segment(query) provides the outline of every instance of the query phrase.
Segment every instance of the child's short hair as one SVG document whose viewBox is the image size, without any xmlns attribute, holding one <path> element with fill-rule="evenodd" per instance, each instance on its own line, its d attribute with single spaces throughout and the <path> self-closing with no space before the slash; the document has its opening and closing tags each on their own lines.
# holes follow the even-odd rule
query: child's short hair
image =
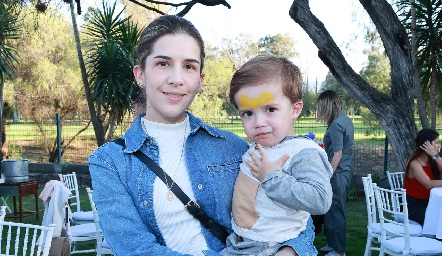
<svg viewBox="0 0 442 256">
<path fill-rule="evenodd" d="M 236 71 L 232 78 L 230 85 L 230 94 L 229 92 L 230 101 L 237 109 L 238 107 L 234 99 L 235 94 L 244 86 L 254 86 L 259 84 L 272 82 L 274 80 L 280 80 L 282 85 L 282 89 L 285 96 L 289 99 L 292 104 L 300 101 L 302 97 L 302 77 L 299 68 L 286 58 L 269 55 L 259 55 L 246 62 L 240 69 Z"/>
</svg>

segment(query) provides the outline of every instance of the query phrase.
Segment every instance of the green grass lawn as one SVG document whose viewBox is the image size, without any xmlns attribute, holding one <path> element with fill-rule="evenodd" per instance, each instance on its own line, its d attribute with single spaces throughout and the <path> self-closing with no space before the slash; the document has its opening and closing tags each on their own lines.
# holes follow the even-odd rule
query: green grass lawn
<svg viewBox="0 0 442 256">
<path fill-rule="evenodd" d="M 352 256 L 358 256 L 363 255 L 365 248 L 367 233 L 366 225 L 367 223 L 367 218 L 365 202 L 365 198 L 360 196 L 359 197 L 347 203 L 346 207 L 347 219 L 347 255 Z M 44 208 L 43 202 L 39 199 L 39 212 L 40 210 L 39 220 L 36 220 L 35 216 L 24 217 L 23 222 L 35 224 L 41 224 L 42 218 L 43 218 Z M 81 206 L 82 210 L 86 211 L 90 210 L 89 200 L 85 188 L 80 188 Z M 23 208 L 26 210 L 34 210 L 34 196 L 27 196 L 23 198 Z M 321 233 L 316 238 L 314 243 L 318 250 L 328 243 L 325 236 Z M 8 204 L 12 210 L 12 199 L 8 199 Z M 6 221 L 14 221 L 18 222 L 18 219 L 7 218 Z M 85 245 L 81 248 L 89 248 L 94 245 Z M 91 253 L 81 255 L 92 256 L 95 254 Z M 375 251 L 372 255 L 378 255 Z M 39 191 L 40 193 L 43 188 L 40 188 Z M 320 253 L 319 255 L 324 255 Z"/>
</svg>

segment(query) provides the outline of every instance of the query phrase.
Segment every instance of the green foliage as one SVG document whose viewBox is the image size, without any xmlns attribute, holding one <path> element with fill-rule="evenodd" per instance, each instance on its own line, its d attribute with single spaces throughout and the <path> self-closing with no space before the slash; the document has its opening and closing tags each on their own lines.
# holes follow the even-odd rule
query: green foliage
<svg viewBox="0 0 442 256">
<path fill-rule="evenodd" d="M 294 44 L 292 37 L 288 33 L 284 34 L 278 34 L 272 36 L 268 35 L 263 38 L 259 39 L 258 45 L 260 53 L 270 53 L 276 56 L 280 56 L 285 57 L 289 59 L 298 56 L 298 54 L 295 49 Z"/>
<path fill-rule="evenodd" d="M 345 89 L 334 77 L 330 72 L 328 72 L 324 81 L 321 86 L 320 92 L 322 92 L 326 90 L 334 90 L 340 96 L 343 101 L 344 107 L 348 115 L 352 116 L 356 115 L 359 111 L 361 104 L 358 100 L 355 99 L 352 95 L 348 93 Z"/>
<path fill-rule="evenodd" d="M 365 107 L 361 107 L 360 114 L 362 118 L 365 129 L 365 136 L 378 136 L 384 133 L 384 131 L 380 123 L 372 113 Z"/>
<path fill-rule="evenodd" d="M 24 150 L 24 148 L 16 143 L 16 142 L 12 143 L 8 143 L 7 146 L 7 154 L 9 157 L 17 159 L 22 158 L 22 154 Z"/>
<path fill-rule="evenodd" d="M 368 31 L 366 35 L 366 41 L 371 42 L 371 47 L 365 51 L 368 58 L 366 63 L 360 72 L 361 77 L 369 83 L 373 87 L 382 92 L 388 94 L 390 93 L 390 88 L 391 80 L 390 73 L 391 69 L 390 66 L 390 62 L 388 58 L 384 52 L 382 42 L 379 35 L 376 31 Z"/>
<path fill-rule="evenodd" d="M 5 90 L 5 99 L 10 102 L 15 111 L 20 113 L 25 119 L 32 119 L 53 118 L 56 112 L 63 116 L 70 115 L 86 115 L 87 110 L 84 106 L 83 99 L 84 95 L 81 89 L 81 80 L 75 48 L 73 48 L 74 42 L 69 22 L 54 10 L 52 14 L 44 13 L 37 13 L 32 7 L 22 9 L 20 18 L 26 30 L 16 42 L 17 49 L 20 53 L 20 60 L 21 65 L 16 68 L 17 79 L 8 82 L 8 86 Z M 34 19 L 28 18 L 33 16 L 39 19 L 37 24 Z"/>
<path fill-rule="evenodd" d="M 88 41 L 91 46 L 88 50 L 87 56 L 88 76 L 94 101 L 103 108 L 105 114 L 108 114 L 119 123 L 123 120 L 124 114 L 128 113 L 130 106 L 130 96 L 136 85 L 132 70 L 134 66 L 134 51 L 137 40 L 141 32 L 136 24 L 135 24 L 128 18 L 124 18 L 124 9 L 116 13 L 116 1 L 112 7 L 103 2 L 102 10 L 92 10 L 90 14 L 90 18 L 88 22 L 85 26 L 85 33 L 89 36 Z"/>
<path fill-rule="evenodd" d="M 222 43 L 223 47 L 221 51 L 222 56 L 224 56 L 230 61 L 232 66 L 233 66 L 233 70 L 237 70 L 248 60 L 254 56 L 258 54 L 258 43 L 254 42 L 254 40 L 251 35 L 245 34 L 241 34 L 234 39 L 226 38 L 222 39 Z"/>
<path fill-rule="evenodd" d="M 414 5 L 416 12 L 416 26 L 414 30 L 416 33 L 417 56 L 412 56 L 418 62 L 421 87 L 424 99 L 428 102 L 432 96 L 440 103 L 439 96 L 442 92 L 442 14 L 442 0 L 416 0 L 413 2 L 406 0 L 399 0 L 395 2 L 399 8 L 400 17 L 405 27 L 410 31 L 414 28 L 412 26 L 411 6 Z M 432 83 L 437 90 L 437 95 L 429 95 L 428 91 Z"/>
<path fill-rule="evenodd" d="M 317 97 L 316 92 L 315 92 L 309 88 L 306 84 L 303 84 L 302 93 L 303 108 L 300 116 L 307 117 L 314 116 L 316 112 L 316 101 Z"/>
<path fill-rule="evenodd" d="M 18 21 L 18 19 L 15 15 L 13 7 L 8 7 L 3 1 L 0 5 L 0 80 L 0 84 L 3 85 L 3 78 L 12 78 L 14 74 L 15 67 L 19 62 L 17 58 L 17 52 L 12 42 L 12 41 L 19 39 L 21 25 Z"/>
<path fill-rule="evenodd" d="M 226 112 L 222 111 L 222 107 L 223 103 L 218 97 L 212 98 L 208 97 L 198 94 L 197 95 L 192 103 L 189 107 L 189 111 L 192 113 L 196 114 L 199 118 L 211 118 L 222 117 L 226 116 Z"/>
</svg>

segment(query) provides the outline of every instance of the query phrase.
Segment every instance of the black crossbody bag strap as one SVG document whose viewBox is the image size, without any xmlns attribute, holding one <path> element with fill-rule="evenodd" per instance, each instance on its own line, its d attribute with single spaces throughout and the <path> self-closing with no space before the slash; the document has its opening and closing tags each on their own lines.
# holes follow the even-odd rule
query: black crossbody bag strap
<svg viewBox="0 0 442 256">
<path fill-rule="evenodd" d="M 165 172 L 149 157 L 145 154 L 138 150 L 133 153 L 136 157 L 148 167 L 166 184 L 167 184 L 165 177 L 166 175 L 167 181 L 172 181 L 172 185 L 171 190 L 179 199 L 184 205 L 184 209 L 197 219 L 202 223 L 204 227 L 214 234 L 221 242 L 226 243 L 226 239 L 229 234 L 226 229 L 218 224 L 204 212 L 197 203 L 189 198 L 175 182 L 173 182 L 171 177 Z M 113 141 L 124 148 L 125 148 L 125 142 L 123 138 L 119 138 Z"/>
</svg>

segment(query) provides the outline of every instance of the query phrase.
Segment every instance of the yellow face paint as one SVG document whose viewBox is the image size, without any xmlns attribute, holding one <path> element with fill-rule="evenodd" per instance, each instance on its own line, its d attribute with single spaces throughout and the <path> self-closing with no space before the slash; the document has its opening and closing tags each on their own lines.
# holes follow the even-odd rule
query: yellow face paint
<svg viewBox="0 0 442 256">
<path fill-rule="evenodd" d="M 250 99 L 249 98 L 248 96 L 244 94 L 239 96 L 238 102 L 237 103 L 240 108 L 245 109 L 255 109 L 262 105 L 264 105 L 273 102 L 274 98 L 273 94 L 269 92 L 264 92 L 259 95 L 259 97 Z"/>
</svg>

